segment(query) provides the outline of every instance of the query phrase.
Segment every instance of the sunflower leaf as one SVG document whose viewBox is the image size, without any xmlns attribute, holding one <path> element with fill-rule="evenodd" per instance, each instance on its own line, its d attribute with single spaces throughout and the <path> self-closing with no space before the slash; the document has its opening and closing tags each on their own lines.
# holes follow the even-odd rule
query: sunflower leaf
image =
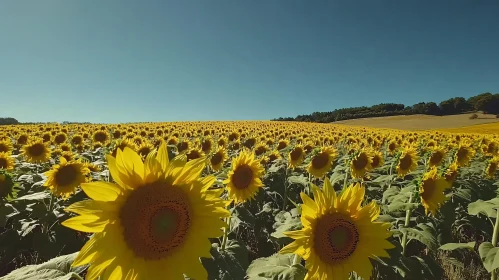
<svg viewBox="0 0 499 280">
<path fill-rule="evenodd" d="M 293 264 L 294 254 L 275 254 L 271 256 L 266 258 L 261 258 L 254 260 L 246 271 L 246 275 L 248 280 L 264 280 L 268 279 L 291 280 L 297 280 L 304 279 L 307 271 L 302 265 L 298 264 Z"/>
<path fill-rule="evenodd" d="M 46 262 L 38 265 L 30 265 L 22 267 L 13 271 L 4 277 L 3 280 L 13 280 L 17 279 L 34 280 L 69 280 L 73 278 L 74 272 L 71 268 L 71 264 L 77 256 L 78 252 L 72 254 L 63 256 L 57 257 Z"/>
<path fill-rule="evenodd" d="M 499 247 L 495 247 L 492 243 L 488 242 L 483 242 L 479 247 L 479 254 L 482 260 L 484 266 L 488 272 L 491 272 L 496 269 L 499 268 Z"/>
<path fill-rule="evenodd" d="M 473 250 L 475 246 L 476 242 L 469 242 L 467 243 L 448 243 L 441 246 L 438 248 L 441 250 L 451 251 L 459 249 L 469 249 Z"/>
<path fill-rule="evenodd" d="M 485 215 L 489 217 L 496 217 L 497 213 L 495 209 L 499 208 L 499 198 L 495 198 L 487 201 L 479 200 L 478 200 L 468 205 L 468 213 L 471 215 L 476 215 L 480 214 Z"/>
</svg>

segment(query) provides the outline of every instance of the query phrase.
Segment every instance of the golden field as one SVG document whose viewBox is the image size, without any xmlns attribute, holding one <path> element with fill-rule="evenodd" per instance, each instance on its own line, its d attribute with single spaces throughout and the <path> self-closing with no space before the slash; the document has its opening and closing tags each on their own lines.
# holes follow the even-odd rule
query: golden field
<svg viewBox="0 0 499 280">
<path fill-rule="evenodd" d="M 492 118 L 469 120 L 467 115 L 441 117 L 409 116 L 347 121 L 334 124 L 259 121 L 150 123 L 86 125 L 27 125 L 0 126 L 0 279 L 251 279 L 490 279 L 496 277 L 499 228 L 498 198 L 499 134 L 489 134 L 499 126 Z M 462 128 L 455 128 L 478 122 L 485 124 Z"/>
<path fill-rule="evenodd" d="M 477 125 L 481 125 L 468 132 L 473 133 L 487 133 L 496 132 L 495 127 L 499 126 L 499 120 L 495 115 L 487 114 L 478 114 L 478 119 L 470 119 L 471 114 L 465 114 L 442 116 L 420 115 L 396 116 L 370 118 L 356 119 L 336 122 L 335 123 L 353 126 L 361 126 L 377 128 L 387 128 L 405 130 L 436 130 L 466 133 L 464 127 L 471 128 Z M 463 131 L 459 129 L 463 127 Z"/>
</svg>

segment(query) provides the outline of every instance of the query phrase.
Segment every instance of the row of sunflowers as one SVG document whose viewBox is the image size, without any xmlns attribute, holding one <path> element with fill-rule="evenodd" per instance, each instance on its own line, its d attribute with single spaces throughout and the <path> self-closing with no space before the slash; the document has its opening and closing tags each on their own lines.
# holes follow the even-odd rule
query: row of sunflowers
<svg viewBox="0 0 499 280">
<path fill-rule="evenodd" d="M 496 174 L 499 163 L 499 139 L 496 135 L 479 134 L 403 131 L 311 123 L 242 122 L 193 122 L 98 125 L 29 125 L 0 127 L 0 273 L 1 279 L 344 279 L 453 279 L 470 276 L 496 279 L 499 224 Z M 476 270 L 464 269 L 464 263 L 474 265 Z"/>
</svg>

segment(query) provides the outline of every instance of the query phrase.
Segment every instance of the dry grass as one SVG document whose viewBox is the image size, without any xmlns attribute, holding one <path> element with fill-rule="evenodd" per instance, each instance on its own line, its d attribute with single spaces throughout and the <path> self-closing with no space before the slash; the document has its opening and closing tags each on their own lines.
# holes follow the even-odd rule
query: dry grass
<svg viewBox="0 0 499 280">
<path fill-rule="evenodd" d="M 478 114 L 478 119 L 470 119 L 472 113 L 467 114 L 444 116 L 414 115 L 406 116 L 396 116 L 384 117 L 368 118 L 340 121 L 335 123 L 347 125 L 380 128 L 386 128 L 406 130 L 444 130 L 453 129 L 477 125 L 488 124 L 495 123 L 499 131 L 499 119 L 492 115 Z M 484 128 L 477 128 L 473 133 L 487 133 L 479 131 Z M 460 129 L 451 132 L 469 132 Z"/>
</svg>

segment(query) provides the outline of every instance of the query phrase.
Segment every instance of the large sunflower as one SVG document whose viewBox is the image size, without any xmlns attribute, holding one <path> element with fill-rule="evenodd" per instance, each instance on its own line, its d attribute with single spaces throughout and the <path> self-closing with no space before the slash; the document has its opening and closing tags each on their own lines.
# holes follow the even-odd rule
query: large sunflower
<svg viewBox="0 0 499 280">
<path fill-rule="evenodd" d="M 422 205 L 424 206 L 426 214 L 430 211 L 434 216 L 442 203 L 443 204 L 448 198 L 444 194 L 445 190 L 451 187 L 451 183 L 450 183 L 444 178 L 438 176 L 436 167 L 433 167 L 423 176 L 420 187 L 420 194 Z"/>
<path fill-rule="evenodd" d="M 321 178 L 329 171 L 330 171 L 333 165 L 333 161 L 336 159 L 337 154 L 334 148 L 327 146 L 324 147 L 315 155 L 313 157 L 307 168 L 307 172 L 314 176 L 314 177 Z"/>
<path fill-rule="evenodd" d="M 52 169 L 44 173 L 47 179 L 44 185 L 49 188 L 54 195 L 62 197 L 63 199 L 67 199 L 70 195 L 74 193 L 79 185 L 86 182 L 86 175 L 90 173 L 89 169 L 82 162 L 73 160 L 69 161 L 64 157 L 60 157 L 60 163 L 52 167 Z"/>
<path fill-rule="evenodd" d="M 14 160 L 9 154 L 4 152 L 0 152 L 0 169 L 9 170 L 10 170 L 14 169 L 15 163 L 14 165 Z"/>
<path fill-rule="evenodd" d="M 338 197 L 330 182 L 326 178 L 323 190 L 312 184 L 314 201 L 304 193 L 300 194 L 303 201 L 301 220 L 304 228 L 301 230 L 283 233 L 289 237 L 295 239 L 293 242 L 281 249 L 280 253 L 293 253 L 299 255 L 306 261 L 307 275 L 305 279 L 349 279 L 349 274 L 354 271 L 364 279 L 370 279 L 373 267 L 369 258 L 378 257 L 389 257 L 386 250 L 395 247 L 387 240 L 391 235 L 389 223 L 375 222 L 381 211 L 374 201 L 361 208 L 364 197 L 365 189 L 358 184 L 349 187 Z"/>
<path fill-rule="evenodd" d="M 184 274 L 195 279 L 207 279 L 207 272 L 199 261 L 200 257 L 210 257 L 211 244 L 209 239 L 222 236 L 222 228 L 227 226 L 221 219 L 230 215 L 226 209 L 227 203 L 220 198 L 221 190 L 209 190 L 215 181 L 215 177 L 211 176 L 199 179 L 205 163 L 203 158 L 187 162 L 185 155 L 178 156 L 169 162 L 167 148 L 163 143 L 156 154 L 150 154 L 143 163 L 138 153 L 126 147 L 123 152 L 118 150 L 117 157 L 107 156 L 110 173 L 117 184 L 106 182 L 95 182 L 82 184 L 82 189 L 92 199 L 74 203 L 65 210 L 81 215 L 62 222 L 65 226 L 81 231 L 95 233 L 83 247 L 72 266 L 90 264 L 87 274 L 87 279 L 96 279 L 99 275 L 106 279 L 184 279 Z"/>
<path fill-rule="evenodd" d="M 397 172 L 399 177 L 403 177 L 408 174 L 415 170 L 417 167 L 418 157 L 415 149 L 411 148 L 406 148 L 402 153 L 399 158 L 399 161 L 397 167 Z"/>
<path fill-rule="evenodd" d="M 11 175 L 3 170 L 0 169 L 0 200 L 3 198 L 13 198 L 14 193 L 15 195 L 14 188 L 14 183 Z"/>
<path fill-rule="evenodd" d="M 260 178 L 264 172 L 264 168 L 260 164 L 259 160 L 255 158 L 253 153 L 247 150 L 242 150 L 239 155 L 232 160 L 232 166 L 227 179 L 223 182 L 226 184 L 230 199 L 236 202 L 243 202 L 254 197 L 261 187 L 263 187 L 263 184 Z"/>
<path fill-rule="evenodd" d="M 30 139 L 28 143 L 22 147 L 22 155 L 25 157 L 26 161 L 33 163 L 40 163 L 47 162 L 50 158 L 51 154 L 51 150 L 47 145 L 47 143 L 43 142 L 43 139 Z"/>
<path fill-rule="evenodd" d="M 485 170 L 485 173 L 488 178 L 493 179 L 495 178 L 495 174 L 497 171 L 498 170 L 499 158 L 492 158 L 488 163 L 488 164 Z M 0 159 L 1 161 L 1 157 Z M 1 165 L 0 167 L 1 169 Z"/>
<path fill-rule="evenodd" d="M 438 166 L 443 162 L 446 153 L 444 149 L 440 147 L 434 147 L 430 149 L 430 156 L 428 160 L 429 167 L 430 166 Z"/>
<path fill-rule="evenodd" d="M 288 163 L 290 168 L 297 168 L 304 160 L 306 154 L 302 146 L 302 145 L 299 144 L 294 147 L 294 149 L 289 153 L 288 158 Z"/>
<path fill-rule="evenodd" d="M 470 146 L 466 144 L 461 144 L 456 151 L 455 155 L 455 159 L 459 167 L 465 166 L 469 165 L 469 164 L 475 153 L 475 150 Z"/>
<path fill-rule="evenodd" d="M 372 161 L 371 156 L 369 155 L 367 151 L 361 150 L 358 154 L 353 157 L 350 164 L 351 174 L 353 178 L 363 178 L 366 173 L 372 169 L 372 165 L 371 167 Z"/>
<path fill-rule="evenodd" d="M 7 139 L 8 140 L 0 140 L 0 152 L 8 153 L 12 153 L 13 147 L 13 145 L 11 141 Z"/>
<path fill-rule="evenodd" d="M 223 165 L 228 158 L 227 153 L 224 147 L 223 146 L 219 146 L 217 151 L 210 157 L 210 163 L 211 167 L 214 171 L 218 171 L 222 169 Z"/>
</svg>

